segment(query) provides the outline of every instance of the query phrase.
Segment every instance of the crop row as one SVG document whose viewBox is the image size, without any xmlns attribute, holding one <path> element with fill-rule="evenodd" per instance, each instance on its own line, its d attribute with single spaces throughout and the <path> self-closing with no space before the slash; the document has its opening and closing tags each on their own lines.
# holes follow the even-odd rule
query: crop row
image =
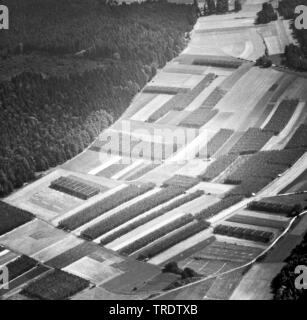
<svg viewBox="0 0 307 320">
<path fill-rule="evenodd" d="M 206 147 L 201 150 L 198 156 L 208 158 L 212 157 L 224 144 L 230 137 L 232 135 L 234 131 L 229 129 L 221 129 L 218 133 L 213 136 L 207 144 Z"/>
<path fill-rule="evenodd" d="M 73 230 L 94 219 L 110 210 L 111 210 L 120 205 L 154 188 L 154 184 L 149 183 L 147 184 L 143 184 L 139 186 L 134 185 L 130 185 L 99 201 L 88 207 L 63 220 L 59 223 L 59 227 L 70 230 Z"/>
<path fill-rule="evenodd" d="M 215 107 L 220 100 L 224 97 L 227 92 L 227 91 L 224 90 L 218 87 L 214 89 L 211 94 L 207 97 L 205 101 L 203 102 L 201 107 L 206 107 L 211 108 Z"/>
<path fill-rule="evenodd" d="M 181 198 L 172 202 L 169 204 L 156 211 L 154 211 L 146 216 L 135 221 L 130 223 L 127 225 L 115 231 L 106 237 L 101 240 L 100 244 L 102 245 L 106 245 L 106 244 L 111 242 L 138 227 L 152 220 L 157 218 L 174 209 L 181 206 L 186 203 L 191 201 L 203 195 L 205 193 L 201 190 L 197 190 L 197 191 L 185 195 Z"/>
<path fill-rule="evenodd" d="M 82 235 L 90 239 L 94 239 L 130 220 L 154 208 L 155 207 L 168 201 L 179 195 L 184 193 L 184 188 L 169 187 L 161 190 L 157 193 L 147 197 L 138 202 L 133 204 L 128 207 L 123 209 L 109 217 L 95 224 L 87 229 L 83 231 Z"/>
<path fill-rule="evenodd" d="M 273 202 L 266 201 L 266 199 L 263 199 L 259 201 L 254 201 L 248 204 L 248 209 L 257 211 L 261 211 L 278 214 L 285 214 L 289 216 L 293 216 L 299 214 L 303 209 L 302 205 L 300 203 L 294 204 L 281 203 Z"/>
<path fill-rule="evenodd" d="M 171 87 L 159 86 L 155 86 L 147 85 L 143 90 L 144 93 L 161 94 L 165 94 L 174 95 L 178 93 L 185 93 L 189 91 L 189 89 L 180 87 Z"/>
<path fill-rule="evenodd" d="M 176 175 L 171 178 L 165 181 L 163 184 L 164 187 L 172 186 L 177 187 L 181 187 L 185 189 L 187 189 L 191 188 L 199 183 L 199 179 L 196 178 L 183 175 Z"/>
<path fill-rule="evenodd" d="M 210 218 L 214 216 L 223 210 L 224 210 L 241 201 L 244 197 L 240 195 L 235 195 L 233 196 L 229 196 L 210 206 L 200 211 L 196 214 L 195 215 L 196 218 L 205 220 Z"/>
<path fill-rule="evenodd" d="M 31 213 L 25 211 L 18 208 L 12 206 L 4 202 L 0 201 L 0 235 L 4 234 L 14 229 L 27 222 L 31 221 L 34 217 Z"/>
<path fill-rule="evenodd" d="M 197 86 L 190 91 L 186 93 L 179 93 L 166 103 L 149 117 L 148 122 L 154 122 L 156 121 L 168 113 L 169 111 L 174 110 L 178 110 L 180 111 L 186 108 L 204 89 L 209 86 L 216 77 L 217 76 L 213 74 L 209 74 L 204 77 L 204 78 Z"/>
<path fill-rule="evenodd" d="M 275 134 L 279 134 L 285 127 L 292 116 L 295 110 L 298 103 L 298 100 L 283 100 L 279 105 L 277 109 L 265 127 L 264 130 L 273 132 Z"/>
<path fill-rule="evenodd" d="M 258 230 L 239 227 L 230 226 L 226 225 L 218 225 L 218 226 L 214 228 L 214 233 L 217 234 L 244 239 L 252 241 L 267 243 L 269 243 L 274 237 L 274 233 L 265 231 Z"/>
<path fill-rule="evenodd" d="M 218 112 L 218 110 L 216 109 L 203 108 L 199 108 L 190 113 L 179 125 L 180 126 L 191 128 L 199 128 L 201 127 L 211 120 Z"/>
<path fill-rule="evenodd" d="M 267 227 L 282 230 L 286 227 L 287 223 L 288 222 L 277 220 L 276 220 L 261 218 L 253 216 L 237 214 L 226 220 L 232 222 L 239 223 L 247 225 L 250 225 L 262 227 Z"/>
<path fill-rule="evenodd" d="M 241 66 L 242 65 L 242 61 L 233 59 L 233 60 L 222 59 L 214 58 L 206 58 L 202 57 L 204 58 L 197 58 L 193 60 L 193 65 L 198 65 L 209 66 L 225 68 L 237 68 Z"/>
<path fill-rule="evenodd" d="M 302 148 L 306 149 L 307 147 L 307 126 L 306 124 L 302 124 L 297 130 L 286 146 L 285 148 L 288 149 Z"/>
<path fill-rule="evenodd" d="M 189 214 L 185 214 L 185 215 L 180 217 L 165 225 L 151 232 L 131 243 L 119 250 L 119 253 L 127 255 L 129 255 L 138 250 L 169 233 L 187 224 L 192 221 L 194 219 L 193 215 Z"/>
<path fill-rule="evenodd" d="M 232 148 L 229 153 L 233 153 L 244 154 L 254 153 L 260 150 L 270 139 L 273 135 L 273 133 L 268 131 L 264 131 L 258 128 L 249 128 L 244 134 Z"/>
<path fill-rule="evenodd" d="M 204 173 L 199 176 L 203 181 L 209 181 L 217 177 L 218 176 L 225 170 L 237 159 L 238 155 L 234 154 L 229 154 L 221 156 L 217 159 L 211 164 L 209 166 Z"/>
<path fill-rule="evenodd" d="M 140 250 L 138 253 L 137 259 L 141 261 L 146 259 L 151 258 L 162 252 L 183 241 L 189 238 L 203 230 L 207 229 L 210 225 L 209 222 L 196 220 L 186 226 L 175 231 L 156 241 L 152 244 Z"/>
</svg>

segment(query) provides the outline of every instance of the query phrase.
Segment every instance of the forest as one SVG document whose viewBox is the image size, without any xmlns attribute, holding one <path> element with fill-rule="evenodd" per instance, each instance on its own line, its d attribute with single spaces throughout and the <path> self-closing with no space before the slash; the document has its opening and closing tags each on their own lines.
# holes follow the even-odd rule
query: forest
<svg viewBox="0 0 307 320">
<path fill-rule="evenodd" d="M 185 33 L 191 30 L 197 18 L 196 6 L 171 4 L 164 1 L 136 3 L 114 6 L 98 0 L 27 0 L 11 0 L 3 2 L 10 7 L 11 28 L 1 34 L 0 51 L 0 66 L 2 75 L 6 78 L 0 80 L 0 196 L 4 196 L 35 178 L 37 173 L 60 164 L 78 154 L 91 143 L 100 132 L 118 118 L 128 106 L 134 96 L 155 74 L 157 69 L 162 67 L 185 47 Z"/>
</svg>

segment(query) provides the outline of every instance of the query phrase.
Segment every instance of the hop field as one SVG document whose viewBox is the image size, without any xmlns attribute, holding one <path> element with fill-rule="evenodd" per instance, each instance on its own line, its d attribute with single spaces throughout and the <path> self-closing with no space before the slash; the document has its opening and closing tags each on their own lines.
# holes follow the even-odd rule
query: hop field
<svg viewBox="0 0 307 320">
<path fill-rule="evenodd" d="M 215 107 L 220 100 L 224 97 L 227 92 L 227 91 L 222 89 L 218 87 L 214 89 L 212 93 L 208 96 L 204 102 L 203 101 L 202 107 L 211 108 Z"/>
<path fill-rule="evenodd" d="M 198 198 L 204 194 L 204 192 L 200 190 L 185 195 L 181 198 L 174 201 L 160 209 L 153 212 L 148 215 L 133 222 L 132 222 L 125 226 L 113 232 L 109 235 L 103 238 L 100 243 L 101 245 L 105 245 L 109 243 L 127 233 L 146 223 L 163 215 L 168 212 L 185 204 L 193 200 Z"/>
<path fill-rule="evenodd" d="M 296 108 L 298 104 L 298 100 L 283 100 L 279 105 L 273 116 L 263 129 L 266 131 L 270 131 L 274 133 L 275 134 L 279 134 L 285 127 L 294 113 Z"/>
<path fill-rule="evenodd" d="M 156 193 L 128 207 L 97 223 L 82 232 L 82 235 L 90 239 L 94 239 L 130 220 L 155 207 L 166 202 L 179 195 L 184 193 L 185 189 L 181 187 L 167 187 Z"/>
<path fill-rule="evenodd" d="M 194 235 L 208 228 L 210 224 L 204 221 L 198 221 L 196 220 L 191 223 L 167 235 L 162 238 L 157 240 L 152 244 L 141 249 L 137 253 L 137 260 L 143 260 L 151 258 L 168 249 L 180 242 L 185 240 Z"/>
<path fill-rule="evenodd" d="M 249 128 L 248 130 L 239 140 L 233 147 L 229 152 L 229 153 L 233 153 L 244 154 L 254 153 L 260 150 L 270 139 L 273 135 L 273 133 L 271 132 L 264 131 L 258 128 Z"/>
<path fill-rule="evenodd" d="M 285 149 L 289 149 L 302 148 L 306 149 L 307 147 L 307 126 L 306 124 L 302 124 L 297 130 L 286 146 Z"/>
<path fill-rule="evenodd" d="M 220 157 L 210 165 L 204 173 L 205 174 L 200 175 L 200 178 L 204 181 L 210 181 L 215 178 L 219 175 L 231 165 L 238 157 L 238 155 L 234 154 L 228 154 Z"/>
<path fill-rule="evenodd" d="M 226 225 L 218 225 L 218 226 L 214 228 L 214 233 L 217 234 L 244 239 L 252 241 L 267 243 L 269 243 L 274 237 L 274 233 L 270 232 L 252 229 L 237 227 L 230 226 Z"/>
<path fill-rule="evenodd" d="M 118 251 L 122 254 L 129 255 L 147 245 L 173 231 L 189 223 L 194 219 L 193 215 L 187 214 L 183 215 L 185 216 L 180 217 L 152 232 L 142 237 L 122 248 Z"/>
<path fill-rule="evenodd" d="M 130 185 L 123 189 L 97 202 L 91 206 L 85 209 L 80 211 L 69 217 L 63 220 L 59 223 L 59 227 L 70 230 L 73 230 L 92 220 L 123 203 L 128 201 L 136 197 L 145 193 L 154 187 L 154 184 L 144 184 L 140 186 Z"/>
</svg>

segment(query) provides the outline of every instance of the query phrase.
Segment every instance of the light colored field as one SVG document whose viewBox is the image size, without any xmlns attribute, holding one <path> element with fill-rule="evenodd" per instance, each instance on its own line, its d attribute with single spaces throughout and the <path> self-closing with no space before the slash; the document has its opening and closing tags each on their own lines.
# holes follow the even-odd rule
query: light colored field
<svg viewBox="0 0 307 320">
<path fill-rule="evenodd" d="M 66 251 L 71 249 L 75 247 L 84 242 L 85 241 L 72 235 L 69 235 L 62 240 L 55 243 L 50 246 L 45 248 L 38 252 L 33 255 L 33 258 L 43 263 L 50 260 L 55 257 L 65 252 Z"/>
<path fill-rule="evenodd" d="M 165 104 L 168 101 L 173 98 L 173 95 L 163 94 L 159 94 L 153 99 L 148 103 L 140 110 L 135 114 L 131 117 L 131 120 L 141 121 L 145 121 L 156 111 L 161 108 L 161 106 Z"/>
<path fill-rule="evenodd" d="M 234 116 L 224 123 L 223 127 L 228 129 L 239 130 L 242 125 L 247 126 L 249 122 L 249 114 L 254 109 L 258 102 L 266 93 L 269 89 L 282 75 L 280 72 L 272 70 L 266 70 L 257 68 L 253 68 L 242 76 L 233 87 L 231 91 L 226 94 L 216 106 L 220 111 L 229 112 L 235 112 Z M 211 125 L 209 121 L 208 126 Z"/>
<path fill-rule="evenodd" d="M 162 69 L 169 73 L 181 73 L 192 74 L 205 75 L 210 73 L 214 73 L 218 76 L 229 76 L 233 71 L 232 69 L 226 68 L 218 68 L 207 66 L 201 66 L 191 65 L 179 64 L 179 63 L 175 61 L 169 63 Z"/>
<path fill-rule="evenodd" d="M 135 160 L 132 164 L 122 170 L 118 172 L 110 178 L 117 180 L 121 179 L 127 174 L 128 174 L 136 168 L 139 167 L 145 163 L 146 162 L 142 159 L 138 159 L 140 160 Z"/>
<path fill-rule="evenodd" d="M 205 193 L 219 196 L 223 195 L 233 189 L 236 186 L 223 184 L 218 183 L 206 182 L 200 182 L 200 183 L 193 187 L 193 190 L 195 187 L 195 190 L 203 190 Z"/>
<path fill-rule="evenodd" d="M 95 175 L 97 174 L 108 167 L 117 162 L 121 160 L 121 158 L 120 156 L 110 155 L 106 161 L 102 163 L 102 164 L 95 168 L 89 171 L 88 174 Z"/>
<path fill-rule="evenodd" d="M 270 289 L 271 282 L 277 273 L 281 270 L 285 263 L 260 263 L 252 266 L 251 270 L 246 273 L 238 286 L 235 290 L 229 300 L 272 300 L 271 287 Z"/>
<path fill-rule="evenodd" d="M 186 213 L 196 214 L 200 211 L 218 202 L 220 199 L 217 198 L 217 197 L 209 195 L 204 195 L 190 202 L 185 204 L 179 208 L 178 207 L 178 211 L 180 210 Z"/>
<path fill-rule="evenodd" d="M 62 231 L 57 229 L 42 221 L 38 220 L 34 220 L 8 233 L 0 238 L 0 244 L 1 244 L 17 252 L 20 252 L 26 255 L 31 256 L 44 249 L 60 241 L 69 236 L 68 234 Z"/>
<path fill-rule="evenodd" d="M 196 177 L 205 171 L 208 166 L 209 166 L 211 162 L 197 159 L 192 159 L 194 160 L 189 161 L 185 166 L 177 171 L 176 174 L 181 175 Z"/>
<path fill-rule="evenodd" d="M 302 102 L 297 105 L 297 106 L 292 116 L 289 120 L 286 126 L 280 133 L 278 136 L 273 136 L 265 145 L 261 150 L 283 150 L 284 148 L 287 144 L 296 131 L 296 129 L 300 126 L 301 122 L 302 119 L 303 121 L 306 114 L 305 113 L 305 109 L 306 103 Z"/>
<path fill-rule="evenodd" d="M 164 116 L 159 119 L 159 120 L 155 122 L 159 124 L 172 125 L 178 125 L 188 114 L 188 112 L 184 110 L 183 111 L 171 110 Z"/>
<path fill-rule="evenodd" d="M 195 75 L 179 73 L 173 74 L 175 73 L 171 73 L 160 71 L 154 78 L 151 82 L 149 82 L 147 86 L 151 86 L 172 87 L 177 87 L 191 89 L 195 87 L 204 77 L 203 75 Z"/>
<path fill-rule="evenodd" d="M 229 28 L 252 27 L 254 26 L 254 20 L 255 22 L 254 16 L 238 19 L 237 18 L 243 15 L 239 12 L 240 13 L 233 13 L 225 15 L 220 15 L 216 16 L 214 15 L 206 17 L 203 17 L 199 18 L 194 28 L 195 31 L 201 31 L 203 30 L 208 31 L 211 29 L 219 29 L 224 30 Z"/>
<path fill-rule="evenodd" d="M 220 32 L 216 31 L 208 33 L 206 28 L 204 33 L 202 29 L 198 29 L 193 35 L 190 44 L 183 52 L 184 54 L 222 56 L 230 56 L 243 59 L 254 60 L 263 55 L 265 51 L 265 47 L 262 38 L 254 27 L 248 28 L 231 29 L 227 31 L 231 24 L 236 23 L 241 24 L 241 20 L 231 21 L 219 22 L 219 27 L 227 23 L 227 28 L 223 28 Z"/>
<path fill-rule="evenodd" d="M 153 99 L 157 96 L 157 94 L 149 93 L 145 93 L 141 92 L 135 96 L 129 108 L 127 108 L 127 109 L 122 116 L 122 118 L 129 118 L 132 116 L 140 110 Z"/>
<path fill-rule="evenodd" d="M 75 275 L 86 279 L 98 285 L 106 282 L 114 278 L 123 272 L 118 269 L 114 268 L 104 263 L 95 260 L 88 257 L 84 257 L 63 269 L 63 270 L 69 273 L 75 274 Z"/>
<path fill-rule="evenodd" d="M 90 150 L 87 150 L 82 153 L 73 159 L 66 163 L 61 166 L 64 169 L 70 170 L 76 172 L 78 172 L 87 173 L 101 165 L 104 161 L 101 160 L 101 158 L 106 159 L 107 155 L 103 155 L 102 152 L 98 152 Z"/>
<path fill-rule="evenodd" d="M 27 210 L 44 220 L 49 221 L 56 219 L 72 211 L 77 210 L 89 202 L 97 201 L 104 193 L 100 193 L 87 201 L 82 200 L 60 192 L 53 190 L 49 188 L 50 183 L 61 176 L 68 176 L 72 174 L 72 172 L 62 169 L 58 169 L 13 194 L 5 200 L 8 203 L 22 209 Z M 115 187 L 120 183 L 104 178 L 101 179 L 96 177 L 74 172 L 73 175 L 90 182 L 91 183 L 95 183 L 103 187 Z"/>
<path fill-rule="evenodd" d="M 282 47 L 281 46 L 279 39 L 277 36 L 268 36 L 270 37 L 265 37 L 264 40 L 266 44 L 270 55 L 280 54 L 284 53 L 284 48 Z"/>
</svg>

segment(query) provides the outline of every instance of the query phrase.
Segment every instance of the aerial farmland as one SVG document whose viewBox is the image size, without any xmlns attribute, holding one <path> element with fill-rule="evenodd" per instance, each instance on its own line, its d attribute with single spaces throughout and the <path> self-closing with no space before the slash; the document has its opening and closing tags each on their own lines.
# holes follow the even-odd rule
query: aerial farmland
<svg viewBox="0 0 307 320">
<path fill-rule="evenodd" d="M 266 24 L 255 25 L 255 20 L 264 0 L 247 0 L 242 2 L 242 10 L 221 15 L 199 16 L 188 36 L 183 50 L 156 70 L 156 74 L 134 96 L 130 104 L 113 123 L 101 130 L 83 151 L 44 172 L 39 179 L 24 185 L 7 196 L 0 202 L 0 264 L 13 271 L 9 290 L 0 289 L 0 299 L 140 300 L 144 299 L 201 300 L 217 300 L 273 299 L 270 283 L 281 270 L 287 257 L 303 238 L 306 231 L 307 185 L 307 87 L 306 74 L 292 71 L 274 64 L 267 69 L 256 65 L 256 60 L 266 54 L 274 56 L 283 54 L 286 46 L 296 42 L 291 34 L 289 21 L 282 18 Z M 172 272 L 168 266 L 176 264 L 178 273 Z M 185 270 L 192 270 L 192 276 L 184 278 Z"/>
</svg>

